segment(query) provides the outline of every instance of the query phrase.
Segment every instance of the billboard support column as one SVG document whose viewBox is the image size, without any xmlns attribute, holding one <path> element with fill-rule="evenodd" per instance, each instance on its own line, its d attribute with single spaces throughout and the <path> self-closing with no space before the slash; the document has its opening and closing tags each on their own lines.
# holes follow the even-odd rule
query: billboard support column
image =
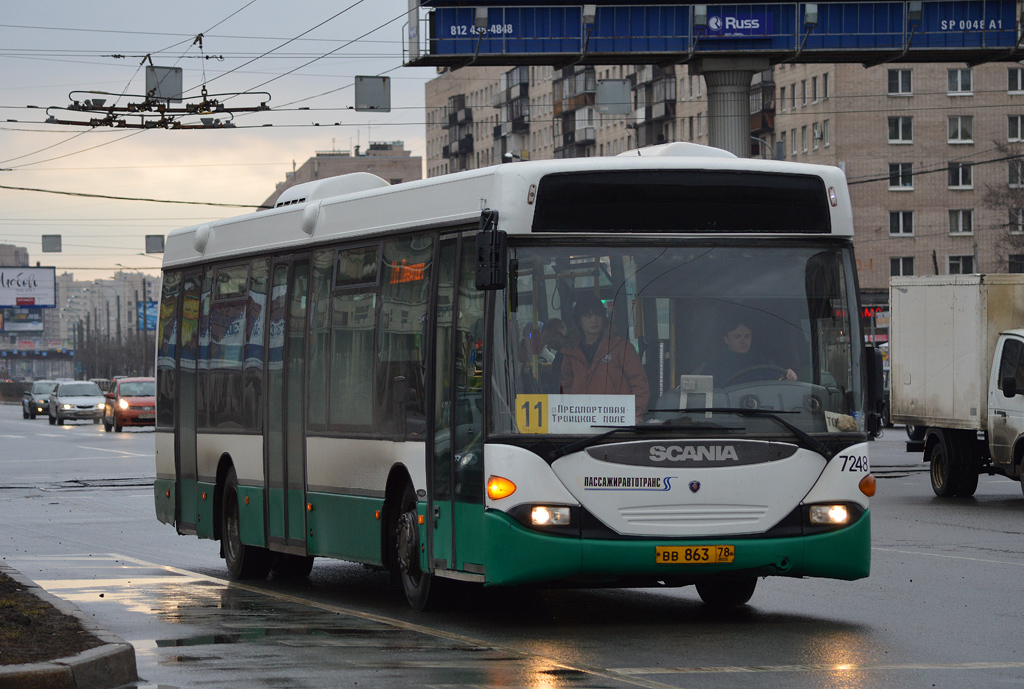
<svg viewBox="0 0 1024 689">
<path fill-rule="evenodd" d="M 691 63 L 691 72 L 703 75 L 707 86 L 709 141 L 710 145 L 730 152 L 741 158 L 750 158 L 750 85 L 754 74 L 768 69 L 770 64 L 767 58 L 702 58 Z"/>
</svg>

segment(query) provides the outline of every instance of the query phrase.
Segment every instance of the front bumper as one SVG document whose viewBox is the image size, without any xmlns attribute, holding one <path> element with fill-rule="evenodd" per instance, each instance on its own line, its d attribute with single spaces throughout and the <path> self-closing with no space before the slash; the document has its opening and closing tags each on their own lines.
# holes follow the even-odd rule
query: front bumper
<svg viewBox="0 0 1024 689">
<path fill-rule="evenodd" d="M 117 411 L 114 417 L 117 424 L 124 426 L 151 426 L 155 425 L 155 411 L 148 411 L 132 409 Z"/>
<path fill-rule="evenodd" d="M 81 409 L 77 407 L 72 409 L 61 409 L 56 412 L 61 418 L 74 420 L 87 419 L 98 419 L 103 417 L 103 408 Z"/>
<path fill-rule="evenodd" d="M 761 576 L 816 577 L 853 580 L 868 576 L 870 569 L 870 510 L 864 512 L 858 520 L 845 528 L 813 535 L 775 538 L 744 538 L 604 540 L 553 536 L 528 529 L 500 511 L 488 510 L 485 515 L 487 552 L 486 581 L 487 585 L 508 585 L 566 580 L 611 586 L 652 584 L 661 581 L 682 585 L 696 583 L 711 576 Z M 731 545 L 735 547 L 735 561 L 727 564 L 657 564 L 655 556 L 655 547 L 697 545 Z"/>
</svg>

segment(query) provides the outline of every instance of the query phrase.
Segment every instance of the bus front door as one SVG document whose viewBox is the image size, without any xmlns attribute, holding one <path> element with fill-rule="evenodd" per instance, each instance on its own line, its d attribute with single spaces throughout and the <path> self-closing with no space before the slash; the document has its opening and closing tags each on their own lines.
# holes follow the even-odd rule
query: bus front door
<svg viewBox="0 0 1024 689">
<path fill-rule="evenodd" d="M 444 569 L 483 575 L 483 499 L 484 491 L 482 430 L 483 426 L 483 383 L 484 293 L 475 289 L 475 263 L 474 238 L 470 236 L 463 239 L 454 236 L 442 239 L 439 264 L 439 288 L 437 310 L 437 337 L 433 453 L 430 474 L 432 519 L 431 570 Z"/>
<path fill-rule="evenodd" d="M 268 541 L 276 550 L 301 555 L 306 554 L 304 397 L 306 321 L 310 261 L 307 255 L 278 261 L 273 265 L 268 334 L 269 339 L 266 378 L 267 414 L 265 440 L 265 474 L 267 490 L 267 525 Z"/>
</svg>

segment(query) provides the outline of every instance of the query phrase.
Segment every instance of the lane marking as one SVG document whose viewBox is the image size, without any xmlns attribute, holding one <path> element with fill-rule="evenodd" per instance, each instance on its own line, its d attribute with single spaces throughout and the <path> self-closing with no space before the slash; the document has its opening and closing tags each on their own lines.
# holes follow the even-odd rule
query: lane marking
<svg viewBox="0 0 1024 689">
<path fill-rule="evenodd" d="M 916 551 L 909 551 L 892 548 L 879 547 L 875 546 L 872 550 L 896 553 L 908 555 L 916 555 L 948 559 L 961 560 L 991 564 L 996 564 L 1007 565 L 1017 567 L 1024 567 L 1024 563 L 988 559 L 936 553 L 931 553 Z"/>
<path fill-rule="evenodd" d="M 751 666 L 636 668 L 608 668 L 613 672 L 631 676 L 640 675 L 673 674 L 720 674 L 743 673 L 798 672 L 851 672 L 874 671 L 937 670 L 1024 669 L 1024 662 L 993 662 L 938 663 L 854 664 L 856 663 L 793 665 Z"/>
</svg>

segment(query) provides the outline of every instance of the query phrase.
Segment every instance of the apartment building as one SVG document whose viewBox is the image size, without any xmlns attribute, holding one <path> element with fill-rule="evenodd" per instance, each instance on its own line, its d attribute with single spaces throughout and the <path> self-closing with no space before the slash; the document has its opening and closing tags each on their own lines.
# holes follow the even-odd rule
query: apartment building
<svg viewBox="0 0 1024 689">
<path fill-rule="evenodd" d="M 750 94 L 751 155 L 842 167 L 849 181 L 854 208 L 859 279 L 865 302 L 884 312 L 889 275 L 986 272 L 1024 272 L 1024 170 L 1017 156 L 1024 140 L 1024 69 L 1018 63 L 992 63 L 973 66 L 958 64 L 886 64 L 868 68 L 858 64 L 781 64 L 753 76 Z M 517 160 L 617 154 L 636 147 L 672 141 L 708 142 L 708 105 L 703 78 L 682 65 L 668 66 L 574 66 L 559 71 L 546 66 L 468 68 L 442 73 L 426 85 L 428 176 Z M 599 81 L 628 79 L 633 101 L 630 115 L 600 115 L 595 93 Z"/>
<path fill-rule="evenodd" d="M 394 184 L 421 179 L 423 174 L 421 157 L 411 155 L 410 151 L 406 150 L 402 141 L 371 142 L 367 148 L 361 152 L 358 145 L 352 150 L 334 150 L 316 151 L 314 156 L 287 174 L 285 180 L 277 184 L 274 192 L 263 202 L 262 206 L 272 208 L 280 196 L 288 189 L 298 184 L 355 172 L 368 172 L 383 178 Z"/>
</svg>

